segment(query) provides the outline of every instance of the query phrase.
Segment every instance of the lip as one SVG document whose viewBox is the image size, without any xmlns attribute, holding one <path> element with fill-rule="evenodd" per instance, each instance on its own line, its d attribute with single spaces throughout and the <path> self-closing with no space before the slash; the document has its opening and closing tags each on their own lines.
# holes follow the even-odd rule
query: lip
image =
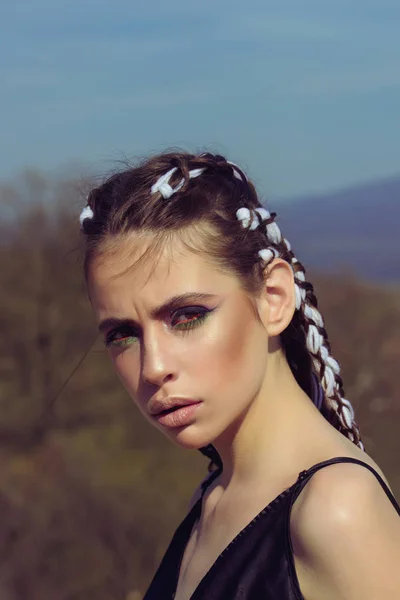
<svg viewBox="0 0 400 600">
<path fill-rule="evenodd" d="M 179 406 L 175 405 L 175 409 L 170 412 L 161 412 L 154 416 L 155 420 L 164 427 L 171 429 L 180 428 L 189 425 L 195 421 L 197 409 L 201 406 L 202 402 L 198 401 L 199 402 Z"/>
<path fill-rule="evenodd" d="M 195 399 L 191 399 L 180 397 L 169 397 L 162 400 L 154 400 L 152 403 L 151 401 L 148 409 L 150 414 L 155 417 L 159 415 L 164 411 L 182 407 L 189 406 L 194 404 L 198 404 L 200 401 Z"/>
</svg>

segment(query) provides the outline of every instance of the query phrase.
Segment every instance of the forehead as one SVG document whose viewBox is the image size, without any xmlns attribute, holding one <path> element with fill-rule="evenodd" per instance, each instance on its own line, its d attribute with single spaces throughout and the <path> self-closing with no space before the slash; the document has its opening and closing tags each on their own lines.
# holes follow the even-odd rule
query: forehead
<svg viewBox="0 0 400 600">
<path fill-rule="evenodd" d="M 108 311 L 124 302 L 125 298 L 147 302 L 151 305 L 157 304 L 166 297 L 175 294 L 182 294 L 189 291 L 211 293 L 226 293 L 239 288 L 239 280 L 231 273 L 222 271 L 220 267 L 204 254 L 191 251 L 177 235 L 172 236 L 160 246 L 154 246 L 154 235 L 140 236 L 132 234 L 120 240 L 110 251 L 106 249 L 100 255 L 94 258 L 90 266 L 88 280 L 90 297 L 95 309 Z"/>
</svg>

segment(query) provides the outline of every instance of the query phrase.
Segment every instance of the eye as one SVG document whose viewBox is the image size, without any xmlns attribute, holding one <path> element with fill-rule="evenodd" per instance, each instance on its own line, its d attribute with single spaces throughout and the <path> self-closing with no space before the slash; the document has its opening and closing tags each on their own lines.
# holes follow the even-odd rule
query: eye
<svg viewBox="0 0 400 600">
<path fill-rule="evenodd" d="M 123 328 L 125 329 L 113 330 L 106 335 L 104 343 L 107 348 L 111 346 L 122 349 L 127 347 L 135 343 L 138 338 L 138 332 L 130 328 Z"/>
<path fill-rule="evenodd" d="M 212 311 L 199 307 L 190 307 L 175 312 L 173 320 L 172 325 L 174 329 L 183 330 L 188 330 L 201 325 L 206 319 Z"/>
<path fill-rule="evenodd" d="M 201 325 L 211 313 L 214 309 L 210 310 L 203 307 L 188 307 L 177 310 L 172 313 L 171 322 L 172 329 L 180 331 L 183 333 Z M 123 350 L 137 343 L 140 336 L 139 332 L 130 326 L 110 331 L 106 336 L 104 342 L 107 348 L 111 347 Z"/>
</svg>

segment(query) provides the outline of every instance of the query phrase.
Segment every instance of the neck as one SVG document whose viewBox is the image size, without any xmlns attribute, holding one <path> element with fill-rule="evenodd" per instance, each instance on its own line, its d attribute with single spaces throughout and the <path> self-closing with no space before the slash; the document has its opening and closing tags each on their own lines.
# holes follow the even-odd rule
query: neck
<svg viewBox="0 0 400 600">
<path fill-rule="evenodd" d="M 277 352 L 273 360 L 269 361 L 267 374 L 259 392 L 245 413 L 221 436 L 213 442 L 223 462 L 223 472 L 221 476 L 221 483 L 223 487 L 247 484 L 266 474 L 270 476 L 283 470 L 290 473 L 299 462 L 299 454 L 308 448 L 307 436 L 309 436 L 308 428 L 321 416 L 309 397 L 305 394 L 296 381 L 285 358 L 281 352 Z"/>
</svg>

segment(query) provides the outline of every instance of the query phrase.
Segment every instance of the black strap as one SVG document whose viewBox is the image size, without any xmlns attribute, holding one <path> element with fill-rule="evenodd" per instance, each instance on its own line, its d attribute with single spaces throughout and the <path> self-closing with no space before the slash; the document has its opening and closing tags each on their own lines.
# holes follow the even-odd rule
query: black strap
<svg viewBox="0 0 400 600">
<path fill-rule="evenodd" d="M 217 469 L 209 474 L 203 481 L 200 486 L 202 491 L 201 496 L 202 498 L 206 490 L 216 478 L 222 471 L 222 468 L 217 468 Z"/>
<path fill-rule="evenodd" d="M 400 507 L 393 494 L 386 483 L 377 471 L 370 465 L 358 459 L 350 457 L 336 457 L 317 463 L 308 469 L 303 471 L 299 474 L 298 483 L 296 487 L 296 492 L 292 501 L 292 504 L 299 494 L 307 482 L 312 476 L 316 472 L 322 468 L 331 464 L 342 463 L 355 463 L 364 466 L 374 474 L 378 480 L 396 511 L 400 516 Z"/>
<path fill-rule="evenodd" d="M 290 531 L 290 518 L 292 506 L 302 490 L 313 474 L 322 468 L 332 464 L 341 463 L 354 463 L 365 467 L 373 473 L 378 480 L 396 511 L 400 516 L 400 507 L 386 483 L 376 470 L 368 464 L 358 459 L 350 457 L 336 457 L 318 463 L 300 473 L 292 494 L 289 505 L 286 517 L 286 522 L 285 526 L 288 554 L 287 552 L 290 577 L 293 585 L 296 599 L 304 599 L 301 591 L 295 568 L 293 546 Z"/>
</svg>

